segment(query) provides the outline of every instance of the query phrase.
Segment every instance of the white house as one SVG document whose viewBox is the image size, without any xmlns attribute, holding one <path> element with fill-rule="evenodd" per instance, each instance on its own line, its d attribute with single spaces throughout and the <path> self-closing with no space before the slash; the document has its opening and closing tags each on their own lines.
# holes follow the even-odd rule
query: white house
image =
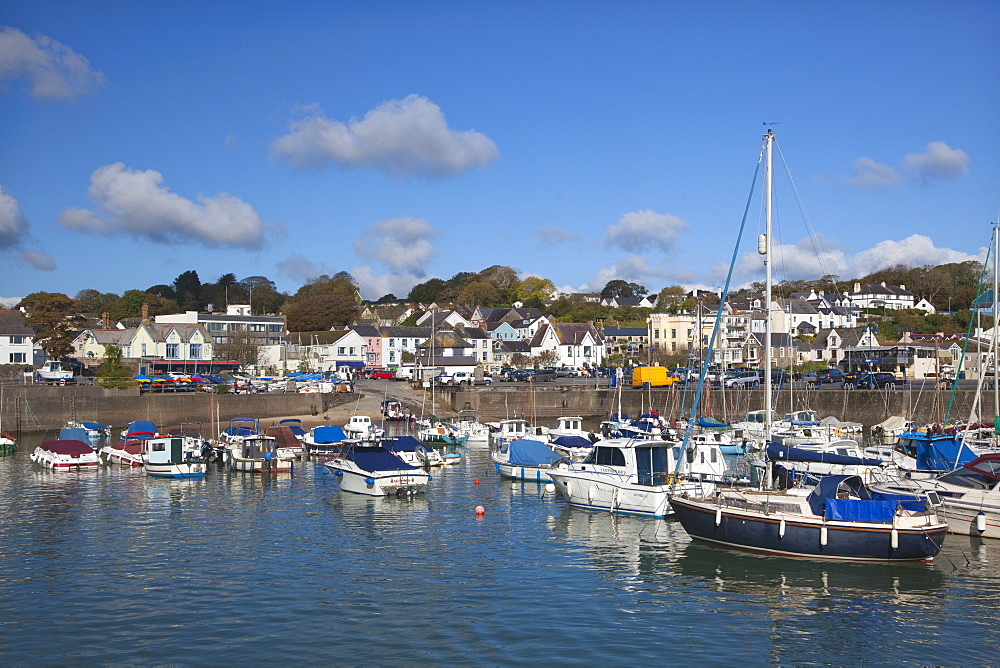
<svg viewBox="0 0 1000 668">
<path fill-rule="evenodd" d="M 30 365 L 33 361 L 33 330 L 24 323 L 24 314 L 17 310 L 0 310 L 0 364 L 7 364 Z"/>
</svg>

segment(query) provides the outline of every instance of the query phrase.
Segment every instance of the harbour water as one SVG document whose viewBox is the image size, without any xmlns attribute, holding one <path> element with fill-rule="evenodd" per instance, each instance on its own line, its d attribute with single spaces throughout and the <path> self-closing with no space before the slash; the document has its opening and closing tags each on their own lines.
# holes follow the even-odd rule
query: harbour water
<svg viewBox="0 0 1000 668">
<path fill-rule="evenodd" d="M 466 449 L 462 464 L 434 472 L 427 495 L 408 500 L 378 499 L 343 493 L 318 461 L 302 462 L 292 474 L 266 478 L 214 469 L 203 480 L 173 481 L 147 478 L 140 469 L 105 467 L 96 472 L 53 473 L 34 466 L 27 456 L 37 443 L 25 440 L 19 452 L 0 460 L 0 559 L 0 664 L 507 664 L 862 663 L 963 665 L 996 663 L 1000 641 L 995 622 L 1000 601 L 1000 543 L 950 535 L 934 564 L 854 564 L 755 556 L 691 542 L 678 523 L 581 512 L 535 484 L 511 484 L 494 473 L 486 447 Z"/>
</svg>

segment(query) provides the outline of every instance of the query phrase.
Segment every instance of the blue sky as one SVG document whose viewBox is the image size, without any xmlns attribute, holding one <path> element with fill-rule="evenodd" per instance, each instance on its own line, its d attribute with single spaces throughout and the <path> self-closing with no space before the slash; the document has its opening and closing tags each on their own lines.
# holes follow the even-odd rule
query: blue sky
<svg viewBox="0 0 1000 668">
<path fill-rule="evenodd" d="M 775 275 L 780 279 L 853 278 L 896 263 L 918 266 L 983 258 L 1000 202 L 1000 3 L 994 2 L 106 2 L 7 2 L 0 6 L 0 298 L 14 298 L 34 292 L 117 292 L 169 282 L 191 268 L 207 283 L 226 273 L 267 276 L 289 293 L 314 276 L 349 270 L 366 298 L 406 294 L 415 283 L 499 264 L 547 278 L 564 291 L 600 290 L 611 278 L 637 282 L 654 292 L 667 285 L 719 288 L 724 282 L 767 122 L 778 136 Z M 763 274 L 754 239 L 764 222 L 755 202 L 736 282 L 758 280 Z"/>
</svg>

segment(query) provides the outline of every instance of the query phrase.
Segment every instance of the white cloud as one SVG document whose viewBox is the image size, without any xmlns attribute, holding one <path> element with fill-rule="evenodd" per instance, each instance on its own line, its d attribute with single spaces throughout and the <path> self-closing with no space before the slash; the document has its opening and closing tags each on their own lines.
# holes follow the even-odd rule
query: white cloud
<svg viewBox="0 0 1000 668">
<path fill-rule="evenodd" d="M 35 268 L 42 271 L 53 271 L 56 267 L 54 259 L 51 255 L 43 252 L 26 249 L 21 249 L 17 252 L 21 259 L 31 265 Z"/>
<path fill-rule="evenodd" d="M 605 240 L 606 245 L 618 247 L 633 253 L 658 249 L 664 252 L 669 252 L 676 243 L 680 233 L 688 228 L 689 224 L 681 218 L 668 214 L 660 214 L 650 210 L 642 210 L 624 214 L 619 220 L 618 224 L 609 226 Z"/>
<path fill-rule="evenodd" d="M 126 168 L 123 163 L 114 163 L 95 169 L 87 192 L 97 207 L 97 211 L 75 208 L 65 209 L 60 216 L 61 225 L 70 229 L 107 235 L 129 235 L 162 244 L 198 243 L 207 247 L 229 246 L 256 249 L 263 246 L 265 229 L 270 225 L 263 223 L 253 208 L 237 197 L 224 193 L 211 197 L 199 195 L 196 202 L 177 195 L 162 185 L 163 176 L 155 170 L 140 171 Z"/>
<path fill-rule="evenodd" d="M 652 292 L 656 292 L 663 286 L 657 287 L 658 282 L 669 279 L 669 271 L 651 266 L 645 258 L 635 255 L 630 255 L 612 265 L 598 269 L 594 277 L 585 287 L 584 291 L 599 292 L 612 280 L 621 280 L 642 285 Z"/>
<path fill-rule="evenodd" d="M 0 185 L 0 250 L 18 246 L 27 235 L 30 225 L 27 219 L 20 210 L 19 202 Z"/>
<path fill-rule="evenodd" d="M 438 251 L 430 241 L 441 236 L 426 220 L 407 217 L 402 217 L 377 222 L 362 232 L 354 243 L 355 251 L 362 257 L 378 261 L 388 267 L 394 274 L 411 274 L 421 278 L 426 272 L 426 265 L 438 255 Z"/>
<path fill-rule="evenodd" d="M 106 84 L 106 77 L 99 71 L 92 69 L 87 59 L 66 46 L 46 36 L 41 35 L 33 39 L 18 29 L 5 27 L 0 30 L 0 82 L 22 78 L 29 84 L 33 97 L 41 99 L 72 99 L 79 95 L 89 93 Z"/>
<path fill-rule="evenodd" d="M 969 157 L 963 150 L 953 149 L 943 142 L 936 141 L 928 143 L 923 153 L 906 155 L 901 162 L 903 169 L 917 178 L 924 186 L 935 180 L 955 180 L 968 172 Z"/>
<path fill-rule="evenodd" d="M 288 159 L 294 167 L 301 169 L 321 169 L 334 162 L 345 168 L 376 168 L 398 175 L 414 174 L 436 176 L 455 174 L 476 166 L 484 166 L 498 157 L 497 147 L 487 136 L 473 130 L 457 131 L 450 129 L 440 108 L 427 98 L 412 94 L 403 99 L 386 101 L 366 113 L 362 119 L 351 119 L 347 123 L 326 118 L 321 109 L 311 109 L 309 116 L 290 125 L 291 132 L 276 139 L 271 146 L 273 153 Z"/>
<path fill-rule="evenodd" d="M 806 238 L 793 245 L 776 245 L 773 249 L 775 280 L 814 280 L 826 275 L 835 275 L 845 279 L 861 277 L 891 266 L 902 265 L 913 267 L 930 266 L 974 260 L 983 261 L 984 253 L 975 256 L 955 250 L 935 247 L 933 241 L 927 236 L 915 234 L 899 241 L 893 240 L 881 241 L 872 248 L 860 251 L 852 256 L 835 247 L 822 247 L 831 245 L 830 240 Z M 750 282 L 764 280 L 763 258 L 757 252 L 741 255 L 734 276 L 734 286 L 744 285 Z M 724 280 L 726 267 L 718 266 L 711 274 L 720 281 Z"/>
<path fill-rule="evenodd" d="M 322 275 L 334 276 L 339 270 L 327 264 L 315 262 L 299 254 L 293 254 L 279 261 L 276 266 L 281 273 L 303 284 Z"/>
<path fill-rule="evenodd" d="M 985 253 L 975 256 L 951 249 L 935 247 L 934 242 L 926 235 L 914 234 L 900 241 L 886 240 L 878 243 L 873 248 L 859 252 L 851 259 L 855 276 L 863 276 L 879 270 L 899 264 L 914 267 L 964 262 L 972 260 L 984 261 Z"/>
<path fill-rule="evenodd" d="M 23 246 L 31 241 L 30 228 L 30 223 L 20 210 L 19 202 L 0 185 L 0 251 L 14 251 L 19 259 L 39 270 L 46 271 L 54 270 L 56 266 L 52 256 L 40 251 L 27 249 Z"/>
<path fill-rule="evenodd" d="M 879 190 L 891 187 L 898 187 L 902 182 L 902 178 L 892 167 L 878 163 L 867 157 L 859 157 L 850 164 L 855 172 L 855 176 L 845 179 L 845 183 L 858 186 L 866 190 Z"/>
<path fill-rule="evenodd" d="M 16 305 L 22 301 L 23 297 L 0 297 L 0 308 L 13 309 Z"/>
<path fill-rule="evenodd" d="M 401 299 L 405 298 L 416 284 L 429 280 L 430 276 L 418 276 L 407 273 L 391 273 L 376 275 L 371 267 L 366 265 L 360 265 L 351 269 L 351 274 L 358 283 L 359 291 L 363 298 L 375 300 L 387 294 L 392 294 Z"/>
</svg>

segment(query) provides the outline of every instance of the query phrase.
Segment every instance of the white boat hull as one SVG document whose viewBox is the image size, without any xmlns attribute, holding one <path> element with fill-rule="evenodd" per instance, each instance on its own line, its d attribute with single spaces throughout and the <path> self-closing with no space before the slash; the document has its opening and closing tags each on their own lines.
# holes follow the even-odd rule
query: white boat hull
<svg viewBox="0 0 1000 668">
<path fill-rule="evenodd" d="M 517 480 L 521 480 L 535 482 L 549 482 L 553 479 L 549 476 L 549 467 L 538 467 L 518 465 L 514 465 L 509 463 L 495 462 L 495 469 L 501 476 Z"/>
<path fill-rule="evenodd" d="M 152 464 L 148 462 L 143 463 L 144 470 L 150 477 L 177 478 L 204 477 L 207 466 L 205 462 L 202 461 L 173 464 Z"/>
<path fill-rule="evenodd" d="M 343 491 L 372 496 L 408 496 L 425 492 L 426 486 L 430 478 L 429 474 L 419 469 L 372 472 L 361 470 L 350 460 L 334 459 L 323 463 L 339 480 L 340 487 Z"/>
<path fill-rule="evenodd" d="M 54 471 L 67 471 L 96 470 L 99 466 L 99 459 L 96 452 L 75 456 L 56 454 L 38 447 L 32 453 L 29 457 L 33 462 Z"/>
</svg>

